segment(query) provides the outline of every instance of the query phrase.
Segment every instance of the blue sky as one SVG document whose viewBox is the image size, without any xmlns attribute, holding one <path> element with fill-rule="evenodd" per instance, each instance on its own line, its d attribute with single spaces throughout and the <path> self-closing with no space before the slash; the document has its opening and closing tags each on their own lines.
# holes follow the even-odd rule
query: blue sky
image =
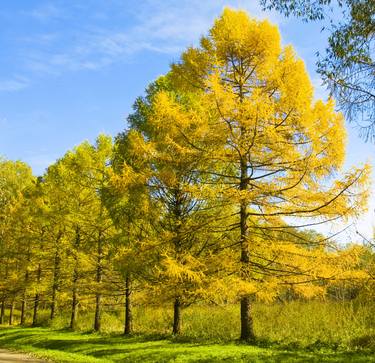
<svg viewBox="0 0 375 363">
<path fill-rule="evenodd" d="M 200 36 L 206 32 L 225 5 L 244 9 L 257 18 L 267 18 L 279 25 L 284 44 L 293 44 L 299 56 L 304 59 L 316 89 L 316 97 L 326 97 L 326 93 L 315 70 L 316 51 L 323 51 L 326 44 L 327 33 L 320 31 L 322 23 L 307 24 L 293 18 L 287 19 L 276 13 L 262 11 L 257 0 L 238 1 L 156 0 L 135 1 L 131 0 L 32 0 L 26 1 L 2 0 L 0 11 L 0 21 L 2 25 L 0 35 L 0 154 L 10 159 L 20 159 L 30 164 L 36 174 L 42 174 L 45 168 L 68 150 L 86 139 L 93 141 L 98 134 L 102 132 L 114 135 L 123 129 L 134 99 L 141 94 L 148 83 L 167 71 L 170 63 L 178 59 L 179 54 L 186 46 L 197 44 Z M 349 124 L 348 129 L 349 138 L 347 158 L 347 167 L 374 160 L 375 146 L 364 142 L 357 137 L 357 131 Z M 369 212 L 356 223 L 362 233 L 368 236 L 372 233 L 375 203 L 372 196 Z"/>
</svg>

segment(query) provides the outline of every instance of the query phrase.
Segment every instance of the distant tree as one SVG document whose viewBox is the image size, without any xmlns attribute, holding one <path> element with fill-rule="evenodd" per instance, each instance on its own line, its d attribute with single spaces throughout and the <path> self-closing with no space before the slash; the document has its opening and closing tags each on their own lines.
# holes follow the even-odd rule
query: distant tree
<svg viewBox="0 0 375 363">
<path fill-rule="evenodd" d="M 63 293 L 64 278 L 67 273 L 67 255 L 69 252 L 69 234 L 70 226 L 67 221 L 70 211 L 68 200 L 64 188 L 61 187 L 64 179 L 61 166 L 58 162 L 49 166 L 48 170 L 43 177 L 43 181 L 42 185 L 45 202 L 48 206 L 45 217 L 48 221 L 48 231 L 47 229 L 49 244 L 49 256 L 51 268 L 51 280 L 50 293 L 51 297 L 50 302 L 50 319 L 53 320 L 56 316 L 60 309 L 59 303 L 61 294 Z"/>
<path fill-rule="evenodd" d="M 310 0 L 260 0 L 261 4 L 267 9 L 274 9 L 287 16 L 297 16 L 306 21 L 314 21 L 330 17 L 330 13 L 334 15 L 335 19 L 331 21 L 331 32 L 328 39 L 328 45 L 325 55 L 317 61 L 317 69 L 326 85 L 338 101 L 340 107 L 350 120 L 357 122 L 360 128 L 360 135 L 366 140 L 375 141 L 375 66 L 374 62 L 375 40 L 375 2 L 371 0 L 320 0 L 316 1 Z M 340 21 L 337 22 L 336 18 L 340 16 Z"/>
<path fill-rule="evenodd" d="M 86 215 L 83 216 L 82 227 L 86 232 L 91 263 L 94 267 L 95 283 L 93 283 L 91 289 L 95 294 L 95 305 L 94 330 L 99 331 L 101 327 L 103 304 L 103 295 L 106 290 L 105 278 L 108 268 L 109 241 L 113 233 L 113 223 L 104 204 L 103 197 L 104 191 L 108 184 L 110 176 L 112 152 L 113 148 L 111 136 L 99 135 L 94 145 L 87 143 L 83 143 L 75 149 L 75 158 L 70 166 L 71 169 L 77 179 L 78 185 L 87 192 L 86 202 L 87 204 Z"/>
<path fill-rule="evenodd" d="M 52 298 L 57 291 L 55 287 L 59 285 L 61 266 L 61 252 L 68 249 L 69 253 L 65 254 L 65 275 L 71 274 L 71 280 L 68 285 L 71 295 L 71 319 L 70 326 L 73 330 L 77 325 L 78 309 L 83 296 L 95 295 L 95 307 L 94 330 L 100 330 L 103 301 L 103 292 L 108 291 L 108 285 L 103 282 L 108 261 L 108 246 L 113 224 L 102 199 L 104 189 L 109 178 L 110 161 L 112 150 L 112 142 L 110 137 L 100 135 L 94 145 L 84 142 L 65 154 L 64 157 L 48 168 L 45 188 L 49 195 L 52 223 L 56 223 L 54 243 L 55 258 L 54 267 L 54 278 Z M 64 239 L 62 238 L 61 218 L 65 226 Z M 53 310 L 54 301 L 51 308 Z"/>
<path fill-rule="evenodd" d="M 12 323 L 15 298 L 18 292 L 25 291 L 25 281 L 23 277 L 25 262 L 26 251 L 20 248 L 20 241 L 23 242 L 21 232 L 25 232 L 22 224 L 26 218 L 23 207 L 24 199 L 24 193 L 28 188 L 32 187 L 35 181 L 30 167 L 25 163 L 18 161 L 11 161 L 0 158 L 0 305 L 0 324 L 4 324 L 5 314 L 5 308 L 8 301 L 10 308 L 10 312 L 9 323 Z"/>
<path fill-rule="evenodd" d="M 147 184 L 149 160 L 143 152 L 139 152 L 133 142 L 131 131 L 126 131 L 116 135 L 112 163 L 113 173 L 110 183 L 106 190 L 104 200 L 116 228 L 116 233 L 114 240 L 113 268 L 121 275 L 124 294 L 124 335 L 133 334 L 133 292 L 140 289 L 144 290 L 147 282 L 152 281 L 153 271 L 155 264 L 155 232 L 153 225 L 159 216 L 159 210 L 152 202 Z"/>
</svg>

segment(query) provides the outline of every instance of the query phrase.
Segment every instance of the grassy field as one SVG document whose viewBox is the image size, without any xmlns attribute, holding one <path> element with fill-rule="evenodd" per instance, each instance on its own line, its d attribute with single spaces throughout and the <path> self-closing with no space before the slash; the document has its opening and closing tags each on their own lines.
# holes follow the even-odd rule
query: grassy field
<svg viewBox="0 0 375 363">
<path fill-rule="evenodd" d="M 342 303 L 311 301 L 312 302 L 293 302 L 286 304 L 254 304 L 254 320 L 258 341 L 255 346 L 242 345 L 237 342 L 239 321 L 238 306 L 219 307 L 215 306 L 194 306 L 184 311 L 183 327 L 184 335 L 178 338 L 170 336 L 171 309 L 161 308 L 136 308 L 134 316 L 135 334 L 131 337 L 121 336 L 122 327 L 122 311 L 107 312 L 103 318 L 103 334 L 92 333 L 92 313 L 82 311 L 77 332 L 67 332 L 68 314 L 61 316 L 49 324 L 47 318 L 41 320 L 43 327 L 36 328 L 2 327 L 0 331 L 0 346 L 21 351 L 31 352 L 40 357 L 49 358 L 56 362 L 255 362 L 364 362 L 375 361 L 375 304 Z"/>
<path fill-rule="evenodd" d="M 307 350 L 287 349 L 275 346 L 269 347 L 249 346 L 232 343 L 231 344 L 190 343 L 167 339 L 154 339 L 148 336 L 136 336 L 128 338 L 121 336 L 116 336 L 67 332 L 63 331 L 56 331 L 44 328 L 1 328 L 0 333 L 0 346 L 21 351 L 29 352 L 39 357 L 48 358 L 55 362 L 80 362 L 84 363 L 105 362 L 118 362 L 141 363 L 156 362 L 160 363 L 167 362 L 310 362 L 375 362 L 375 355 L 370 351 L 336 351 L 325 349 Z"/>
</svg>

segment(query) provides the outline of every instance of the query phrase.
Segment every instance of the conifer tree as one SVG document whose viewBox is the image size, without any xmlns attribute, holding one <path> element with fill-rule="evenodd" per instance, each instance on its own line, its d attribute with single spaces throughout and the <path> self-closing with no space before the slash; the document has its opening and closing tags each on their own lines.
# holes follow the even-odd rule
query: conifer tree
<svg viewBox="0 0 375 363">
<path fill-rule="evenodd" d="M 195 92 L 200 101 L 195 103 L 205 109 L 207 128 L 202 136 L 205 140 L 205 151 L 212 160 L 200 171 L 216 176 L 211 195 L 222 202 L 231 204 L 236 211 L 237 221 L 232 227 L 237 227 L 240 257 L 239 276 L 246 287 L 241 296 L 241 339 L 247 341 L 254 340 L 251 306 L 252 296 L 263 286 L 273 287 L 292 273 L 286 267 L 297 253 L 296 247 L 292 244 L 275 239 L 270 241 L 262 232 L 287 228 L 291 222 L 299 219 L 301 224 L 329 221 L 356 214 L 365 205 L 366 193 L 361 193 L 362 187 L 367 183 L 368 167 L 355 169 L 343 175 L 337 175 L 342 169 L 345 153 L 345 130 L 342 115 L 335 112 L 333 99 L 326 102 L 313 100 L 313 89 L 303 63 L 296 55 L 291 46 L 281 47 L 278 29 L 267 21 L 257 21 L 249 17 L 245 12 L 226 9 L 197 48 L 190 48 L 182 54 L 180 62 L 172 66 L 171 78 L 177 88 L 186 92 Z M 202 142 L 198 144 L 181 130 L 181 134 L 192 147 L 202 149 Z M 309 270 L 307 266 L 293 269 L 301 276 Z M 188 108 L 184 115 L 191 118 L 192 110 Z M 217 172 L 218 165 L 222 170 Z"/>
<path fill-rule="evenodd" d="M 10 319 L 9 323 L 12 324 L 15 299 L 20 287 L 18 274 L 21 268 L 17 256 L 20 233 L 22 229 L 20 223 L 24 216 L 22 206 L 24 199 L 24 192 L 33 185 L 34 181 L 31 169 L 24 163 L 16 160 L 16 162 L 0 159 L 0 258 L 0 273 L 1 277 L 0 290 L 1 305 L 0 314 L 0 324 L 5 323 L 5 310 L 7 302 L 10 304 Z"/>
<path fill-rule="evenodd" d="M 61 170 L 60 163 L 56 163 L 49 166 L 48 170 L 43 177 L 43 194 L 48 207 L 46 211 L 45 217 L 48 221 L 49 258 L 51 266 L 50 297 L 50 320 L 54 319 L 59 310 L 59 306 L 60 294 L 63 293 L 63 287 L 67 272 L 67 256 L 69 243 L 68 238 L 69 227 L 66 222 L 69 214 L 69 207 L 64 190 L 61 186 L 63 183 L 63 176 Z"/>
<path fill-rule="evenodd" d="M 118 144 L 127 146 L 118 151 L 128 155 L 134 155 L 143 162 L 137 165 L 134 157 L 127 160 L 123 170 L 130 172 L 138 180 L 142 180 L 147 187 L 151 202 L 159 212 L 158 220 L 152 224 L 154 231 L 156 272 L 154 290 L 165 301 L 173 301 L 174 316 L 172 334 L 181 334 L 181 315 L 183 307 L 189 306 L 202 292 L 205 279 L 206 263 L 213 260 L 207 258 L 214 245 L 213 234 L 209 235 L 209 226 L 218 215 L 213 216 L 207 201 L 201 196 L 199 184 L 208 177 L 197 172 L 204 158 L 200 150 L 192 147 L 186 143 L 186 137 L 193 139 L 201 134 L 201 118 L 195 117 L 196 111 L 187 116 L 178 100 L 184 105 L 195 104 L 194 96 L 187 93 L 177 94 L 170 84 L 168 77 L 161 77 L 148 88 L 146 97 L 138 99 L 135 104 L 135 112 L 129 117 L 130 131 L 118 136 Z"/>
<path fill-rule="evenodd" d="M 71 262 L 67 264 L 71 267 L 72 278 L 71 283 L 71 315 L 70 328 L 75 329 L 77 323 L 78 307 L 80 303 L 80 294 L 89 295 L 94 291 L 95 301 L 95 309 L 94 330 L 100 330 L 102 307 L 103 276 L 108 256 L 108 243 L 111 233 L 112 223 L 102 200 L 103 191 L 108 180 L 112 147 L 111 137 L 100 135 L 94 145 L 84 142 L 68 153 L 53 166 L 49 170 L 47 179 L 51 184 L 52 191 L 59 197 L 54 199 L 57 222 L 55 241 L 56 246 L 55 251 L 54 283 L 53 283 L 51 315 L 53 317 L 56 302 L 55 297 L 60 278 L 60 266 L 59 244 L 63 232 L 60 218 L 64 219 L 66 226 L 65 231 L 72 253 Z M 90 281 L 89 275 L 94 276 L 94 281 Z M 64 200 L 65 207 L 61 206 L 61 200 Z"/>
<path fill-rule="evenodd" d="M 134 153 L 131 144 L 131 139 L 129 133 L 125 132 L 116 136 L 113 159 L 113 174 L 105 195 L 105 202 L 117 231 L 115 238 L 115 248 L 114 269 L 119 272 L 123 282 L 124 302 L 124 335 L 133 334 L 132 296 L 136 285 L 140 288 L 145 288 L 145 282 L 152 276 L 153 255 L 152 243 L 153 237 L 151 222 L 158 214 L 156 210 L 150 206 L 150 196 L 148 192 L 145 177 L 146 173 L 142 174 L 141 170 L 147 169 L 147 158 L 142 158 L 142 154 Z"/>
</svg>

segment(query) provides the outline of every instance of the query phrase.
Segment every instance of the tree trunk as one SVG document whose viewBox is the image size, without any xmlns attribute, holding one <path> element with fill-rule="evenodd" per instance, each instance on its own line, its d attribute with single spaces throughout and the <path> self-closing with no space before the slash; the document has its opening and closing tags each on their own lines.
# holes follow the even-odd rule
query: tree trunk
<svg viewBox="0 0 375 363">
<path fill-rule="evenodd" d="M 174 311 L 173 328 L 173 332 L 172 330 L 173 335 L 180 335 L 181 333 L 181 324 L 182 326 L 181 319 L 181 304 L 180 297 L 176 297 L 175 299 L 174 306 Z"/>
<path fill-rule="evenodd" d="M 183 194 L 180 189 L 176 189 L 174 196 L 174 206 L 173 210 L 176 221 L 175 231 L 174 245 L 176 260 L 179 261 L 181 257 L 182 253 L 182 244 L 181 227 L 184 223 L 182 210 L 183 200 Z M 176 292 L 177 296 L 175 296 L 174 307 L 173 326 L 172 335 L 179 335 L 181 332 L 181 296 L 178 294 L 182 294 Z M 181 287 L 176 286 L 176 291 Z"/>
<path fill-rule="evenodd" d="M 0 324 L 5 324 L 5 314 L 6 302 L 6 298 L 4 294 L 2 297 L 2 301 L 0 317 Z M 5 261 L 5 281 L 7 281 L 8 277 L 8 265 Z"/>
<path fill-rule="evenodd" d="M 38 321 L 38 317 L 39 307 L 40 297 L 39 293 L 36 293 L 34 300 L 33 318 L 32 326 L 37 326 Z"/>
<path fill-rule="evenodd" d="M 240 258 L 241 266 L 241 275 L 242 279 L 247 280 L 249 279 L 249 271 L 250 257 L 248 236 L 247 213 L 247 200 L 241 200 L 240 209 L 240 232 L 241 260 Z M 240 340 L 247 342 L 253 342 L 255 338 L 253 327 L 253 322 L 251 308 L 251 297 L 248 295 L 242 297 L 240 303 L 241 332 Z M 247 168 L 248 166 L 246 160 L 242 159 L 241 162 L 241 173 L 240 190 L 248 190 L 248 173 Z"/>
<path fill-rule="evenodd" d="M 39 305 L 40 301 L 40 294 L 38 290 L 37 293 L 35 295 L 34 302 L 33 319 L 32 326 L 37 326 L 38 322 Z M 38 267 L 37 276 L 37 281 L 39 285 L 41 278 L 41 266 L 39 263 Z"/>
<path fill-rule="evenodd" d="M 133 330 L 133 320 L 132 309 L 131 292 L 132 294 L 131 287 L 131 279 L 129 275 L 127 275 L 125 282 L 125 318 L 124 335 L 128 335 L 132 334 Z"/>
<path fill-rule="evenodd" d="M 73 287 L 72 296 L 71 315 L 70 325 L 70 329 L 75 330 L 77 325 L 78 306 L 78 295 L 76 286 Z M 73 281 L 75 284 L 77 280 L 75 279 Z"/>
<path fill-rule="evenodd" d="M 20 321 L 20 325 L 25 325 L 26 317 L 26 303 L 27 305 L 26 298 L 26 292 L 24 292 L 21 304 L 21 310 Z"/>
<path fill-rule="evenodd" d="M 9 312 L 9 325 L 12 325 L 13 324 L 13 320 L 14 306 L 14 300 L 12 300 L 10 305 Z"/>
<path fill-rule="evenodd" d="M 95 311 L 94 326 L 94 330 L 96 331 L 100 331 L 101 327 L 101 301 L 102 295 L 99 293 L 97 293 L 96 296 L 96 304 Z"/>
<path fill-rule="evenodd" d="M 29 278 L 29 274 L 27 270 L 26 269 L 24 283 L 25 283 L 25 287 L 23 291 L 21 306 L 20 325 L 24 325 L 26 321 L 26 314 L 27 296 L 27 289 L 26 287 L 28 283 Z"/>
<path fill-rule="evenodd" d="M 75 250 L 76 248 L 75 255 L 75 263 L 72 282 L 73 287 L 72 290 L 72 299 L 71 312 L 70 329 L 75 330 L 76 328 L 77 323 L 78 307 L 79 300 L 78 299 L 78 291 L 79 269 L 78 251 L 80 244 L 80 231 L 78 226 L 76 229 Z"/>
<path fill-rule="evenodd" d="M 52 298 L 50 310 L 50 319 L 52 320 L 55 318 L 57 306 L 57 294 L 59 289 L 60 277 L 60 264 L 61 260 L 60 255 L 58 250 L 58 246 L 56 246 L 55 254 L 54 259 L 54 270 L 53 277 L 52 294 Z"/>
<path fill-rule="evenodd" d="M 253 329 L 253 323 L 251 307 L 251 300 L 250 296 L 246 296 L 241 298 L 241 340 L 242 340 L 250 343 L 255 341 L 255 337 Z"/>
<path fill-rule="evenodd" d="M 1 304 L 0 319 L 0 323 L 1 325 L 4 324 L 5 320 L 5 298 L 3 298 Z"/>
<path fill-rule="evenodd" d="M 95 313 L 94 328 L 95 331 L 100 331 L 101 327 L 101 313 L 102 307 L 101 303 L 102 297 L 101 290 L 102 274 L 103 270 L 102 263 L 103 254 L 102 239 L 100 231 L 99 233 L 98 240 L 98 244 L 97 249 L 98 247 L 97 263 L 96 280 L 97 284 L 96 301 Z"/>
<path fill-rule="evenodd" d="M 55 318 L 56 314 L 57 303 L 56 300 L 56 290 L 53 289 L 52 292 L 52 299 L 50 309 L 50 320 L 53 320 Z"/>
</svg>

